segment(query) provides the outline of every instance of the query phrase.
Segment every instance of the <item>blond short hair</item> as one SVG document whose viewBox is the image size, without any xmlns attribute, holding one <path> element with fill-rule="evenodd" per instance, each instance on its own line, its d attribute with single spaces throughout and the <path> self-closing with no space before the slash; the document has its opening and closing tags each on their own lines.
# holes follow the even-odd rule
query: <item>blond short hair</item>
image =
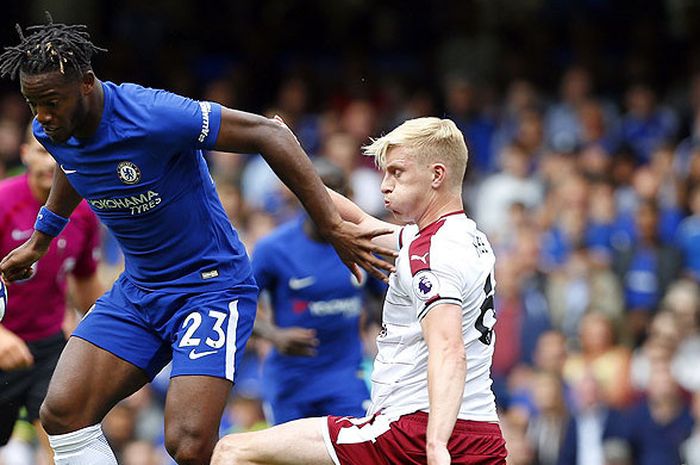
<svg viewBox="0 0 700 465">
<path fill-rule="evenodd" d="M 425 117 L 408 120 L 387 134 L 377 139 L 373 139 L 371 144 L 363 147 L 363 153 L 367 156 L 373 156 L 378 167 L 385 169 L 386 165 L 386 157 L 389 150 L 396 147 L 402 147 L 408 149 L 418 162 L 430 163 L 435 162 L 442 162 L 448 169 L 448 177 L 454 185 L 460 186 L 465 175 L 468 156 L 468 152 L 463 135 L 452 120 L 433 117 Z"/>
</svg>

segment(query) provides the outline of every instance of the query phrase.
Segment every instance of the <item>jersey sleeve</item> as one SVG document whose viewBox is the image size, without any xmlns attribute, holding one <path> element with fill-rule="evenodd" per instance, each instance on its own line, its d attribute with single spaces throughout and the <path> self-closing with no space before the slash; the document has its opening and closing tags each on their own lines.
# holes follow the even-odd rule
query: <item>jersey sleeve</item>
<svg viewBox="0 0 700 465">
<path fill-rule="evenodd" d="M 101 239 L 99 222 L 94 214 L 87 207 L 83 210 L 85 212 L 81 221 L 86 229 L 85 234 L 86 239 L 83 245 L 80 255 L 77 260 L 75 267 L 71 273 L 76 277 L 81 278 L 86 278 L 93 275 L 96 271 L 101 253 L 100 254 Z"/>
<path fill-rule="evenodd" d="M 461 306 L 463 302 L 462 289 L 464 288 L 466 279 L 463 274 L 453 267 L 447 264 L 444 264 L 430 269 L 417 272 L 413 277 L 412 282 L 412 299 L 414 303 L 414 307 L 418 320 L 421 321 L 428 313 L 431 310 L 440 304 L 449 303 Z"/>
<path fill-rule="evenodd" d="M 158 141 L 166 145 L 173 145 L 177 147 L 196 149 L 212 149 L 216 143 L 221 122 L 221 105 L 213 102 L 203 101 L 198 101 L 184 97 L 162 90 L 153 91 L 150 113 L 151 132 L 158 136 Z"/>
</svg>

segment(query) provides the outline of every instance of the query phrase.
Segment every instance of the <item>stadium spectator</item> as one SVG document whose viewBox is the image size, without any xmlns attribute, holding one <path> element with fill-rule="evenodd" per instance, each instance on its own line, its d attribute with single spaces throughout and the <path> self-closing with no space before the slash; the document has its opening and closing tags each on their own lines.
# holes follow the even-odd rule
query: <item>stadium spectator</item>
<svg viewBox="0 0 700 465">
<path fill-rule="evenodd" d="M 652 89 L 647 84 L 634 84 L 626 90 L 625 102 L 627 111 L 623 118 L 621 125 L 622 139 L 623 143 L 629 144 L 634 150 L 638 161 L 642 163 L 648 163 L 651 159 L 652 152 L 661 144 L 673 141 L 678 129 L 678 120 L 675 114 L 667 108 L 659 106 L 657 102 L 657 97 Z"/>
<path fill-rule="evenodd" d="M 573 414 L 565 430 L 563 443 L 560 449 L 557 465 L 606 465 L 605 455 L 605 442 L 611 438 L 621 438 L 624 434 L 624 422 L 621 412 L 610 408 L 601 394 L 599 386 L 594 376 L 589 373 L 579 379 L 577 383 L 573 386 L 574 398 Z"/>
<path fill-rule="evenodd" d="M 693 426 L 693 419 L 689 408 L 677 384 L 670 373 L 670 368 L 667 364 L 654 371 L 654 375 L 650 378 L 645 400 L 627 412 L 625 423 L 627 427 L 624 434 L 631 447 L 634 463 L 638 465 L 656 465 L 660 464 L 681 465 L 681 446 L 691 434 Z"/>
<path fill-rule="evenodd" d="M 700 283 L 700 182 L 689 191 L 688 204 L 690 208 L 691 215 L 685 218 L 681 223 L 678 229 L 676 245 L 677 244 L 682 255 L 683 265 L 683 271 L 698 283 Z"/>
<path fill-rule="evenodd" d="M 627 328 L 636 344 L 641 342 L 646 327 L 670 283 L 678 276 L 680 269 L 680 254 L 676 248 L 660 243 L 658 232 L 659 216 L 658 206 L 655 200 L 641 200 L 635 215 L 635 230 L 631 247 L 619 251 L 614 259 L 615 270 L 623 286 L 627 316 Z"/>
<path fill-rule="evenodd" d="M 570 353 L 564 367 L 564 379 L 573 386 L 580 379 L 590 373 L 592 374 L 600 385 L 601 391 L 606 403 L 615 408 L 625 408 L 630 400 L 630 390 L 629 373 L 630 353 L 629 349 L 617 343 L 616 333 L 612 323 L 608 317 L 600 313 L 590 312 L 585 315 L 581 322 L 579 331 L 580 351 Z"/>
</svg>

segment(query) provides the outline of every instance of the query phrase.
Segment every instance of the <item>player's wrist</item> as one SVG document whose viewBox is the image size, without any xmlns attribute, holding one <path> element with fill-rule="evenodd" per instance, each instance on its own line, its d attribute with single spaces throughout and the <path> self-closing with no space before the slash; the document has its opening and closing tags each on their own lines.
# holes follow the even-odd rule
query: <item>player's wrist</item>
<svg viewBox="0 0 700 465">
<path fill-rule="evenodd" d="M 447 440 L 445 440 L 438 438 L 427 438 L 426 441 L 426 450 L 431 451 L 429 450 L 443 449 L 447 447 Z"/>
<path fill-rule="evenodd" d="M 55 213 L 50 210 L 45 206 L 42 206 L 37 216 L 34 226 L 35 230 L 42 233 L 47 236 L 54 237 L 58 236 L 69 222 L 69 219 Z"/>
</svg>

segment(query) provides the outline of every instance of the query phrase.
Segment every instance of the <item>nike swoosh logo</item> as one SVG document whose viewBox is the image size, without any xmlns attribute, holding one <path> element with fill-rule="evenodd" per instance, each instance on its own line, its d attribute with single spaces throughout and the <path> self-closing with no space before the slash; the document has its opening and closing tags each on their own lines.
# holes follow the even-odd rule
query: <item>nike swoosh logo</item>
<svg viewBox="0 0 700 465">
<path fill-rule="evenodd" d="M 11 231 L 11 236 L 13 240 L 17 241 L 25 239 L 31 236 L 33 229 L 23 230 L 15 229 Z"/>
<path fill-rule="evenodd" d="M 315 277 L 311 276 L 303 278 L 290 278 L 289 283 L 288 283 L 291 290 L 297 290 L 305 288 L 311 286 L 315 281 Z"/>
<path fill-rule="evenodd" d="M 193 360 L 195 360 L 206 356 L 211 355 L 218 352 L 216 350 L 201 352 L 199 353 L 195 352 L 195 349 L 192 349 L 189 354 L 189 358 Z"/>
<path fill-rule="evenodd" d="M 61 170 L 67 175 L 77 173 L 77 170 L 72 170 L 64 168 L 64 166 L 62 165 L 60 165 Z"/>
</svg>

